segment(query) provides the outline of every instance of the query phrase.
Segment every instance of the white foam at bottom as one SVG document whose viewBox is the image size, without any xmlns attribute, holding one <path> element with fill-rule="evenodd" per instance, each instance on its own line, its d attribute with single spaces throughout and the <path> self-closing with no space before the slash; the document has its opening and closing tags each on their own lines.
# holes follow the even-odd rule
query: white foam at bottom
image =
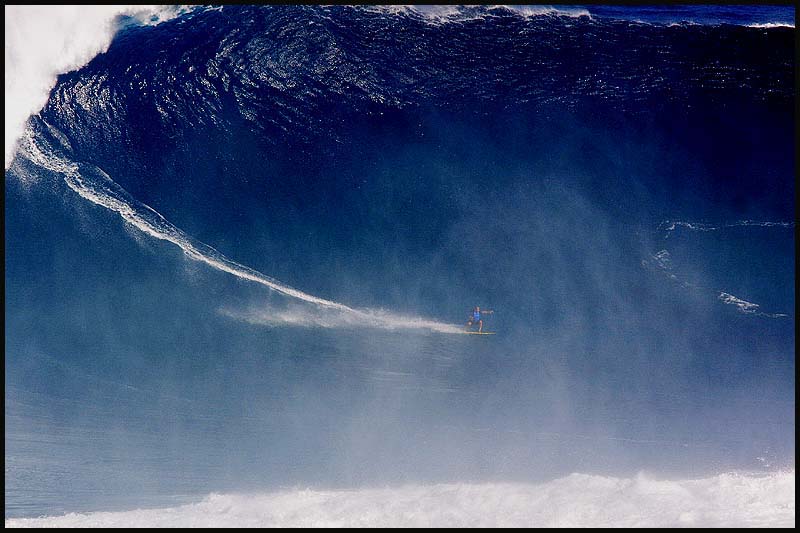
<svg viewBox="0 0 800 533">
<path fill-rule="evenodd" d="M 655 479 L 643 474 L 628 479 L 578 474 L 540 484 L 446 484 L 390 488 L 328 491 L 296 490 L 265 494 L 239 495 L 210 495 L 198 503 L 178 507 L 120 512 L 102 512 L 31 519 L 10 519 L 5 522 L 6 527 L 384 527 L 392 526 L 403 527 L 668 527 L 672 526 L 703 527 L 795 527 L 795 479 L 794 470 L 761 475 L 728 473 L 704 479 L 669 481 Z"/>
</svg>

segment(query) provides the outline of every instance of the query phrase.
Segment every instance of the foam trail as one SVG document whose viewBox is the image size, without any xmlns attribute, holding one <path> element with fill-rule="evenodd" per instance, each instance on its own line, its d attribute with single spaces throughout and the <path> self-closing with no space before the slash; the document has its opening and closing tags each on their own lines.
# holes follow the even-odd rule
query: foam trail
<svg viewBox="0 0 800 533">
<path fill-rule="evenodd" d="M 199 502 L 171 508 L 82 514 L 72 513 L 58 517 L 5 520 L 5 527 L 384 527 L 767 527 L 795 527 L 795 479 L 794 470 L 764 474 L 746 474 L 728 473 L 702 479 L 662 480 L 643 474 L 630 478 L 619 478 L 582 474 L 574 474 L 541 484 L 507 483 L 417 485 L 389 488 L 332 491 L 316 490 L 289 490 L 266 494 L 211 495 Z"/>
<path fill-rule="evenodd" d="M 666 233 L 664 239 L 668 238 L 672 232 L 679 228 L 683 228 L 692 231 L 710 232 L 728 228 L 739 227 L 773 227 L 794 228 L 794 222 L 781 222 L 759 221 L 746 220 L 718 225 L 714 225 L 705 223 L 674 221 L 666 220 L 659 225 L 659 229 L 663 229 Z"/>
<path fill-rule="evenodd" d="M 68 186 L 82 197 L 89 201 L 119 214 L 125 221 L 151 237 L 170 242 L 180 247 L 189 258 L 245 280 L 257 283 L 286 296 L 320 307 L 341 312 L 350 318 L 349 324 L 390 329 L 401 327 L 427 329 L 443 333 L 458 333 L 462 330 L 458 326 L 412 317 L 403 317 L 383 312 L 354 309 L 343 304 L 311 295 L 284 284 L 253 269 L 229 259 L 211 246 L 196 241 L 165 219 L 160 213 L 136 200 L 99 168 L 91 167 L 90 171 L 98 176 L 95 180 L 81 172 L 78 164 L 45 152 L 37 143 L 29 129 L 26 133 L 21 143 L 21 150 L 33 163 L 63 175 Z"/>
<path fill-rule="evenodd" d="M 737 307 L 739 312 L 746 314 L 752 314 L 772 318 L 785 318 L 789 316 L 782 313 L 765 313 L 758 310 L 761 307 L 757 304 L 745 301 L 730 294 L 725 292 L 720 292 L 718 299 L 724 303 L 729 305 L 733 305 Z"/>
<path fill-rule="evenodd" d="M 760 305 L 743 300 L 723 291 L 682 281 L 673 273 L 672 260 L 669 252 L 664 249 L 651 256 L 650 260 L 642 260 L 642 266 L 648 267 L 654 266 L 663 274 L 675 282 L 679 282 L 685 287 L 691 289 L 697 289 L 714 292 L 718 295 L 717 299 L 725 304 L 736 306 L 738 311 L 744 314 L 769 318 L 789 318 L 789 315 L 782 313 L 767 313 L 759 311 Z M 773 223 L 764 223 L 759 225 L 784 225 Z M 710 228 L 714 230 L 718 228 Z"/>
<path fill-rule="evenodd" d="M 444 333 L 461 333 L 463 328 L 453 325 L 443 324 L 419 317 L 399 315 L 380 309 L 366 309 L 357 314 L 346 312 L 326 310 L 322 312 L 291 306 L 285 309 L 253 309 L 241 310 L 222 308 L 218 310 L 219 314 L 256 325 L 272 327 L 285 326 L 332 329 L 337 328 L 376 327 L 389 330 L 412 329 L 424 329 Z"/>
</svg>

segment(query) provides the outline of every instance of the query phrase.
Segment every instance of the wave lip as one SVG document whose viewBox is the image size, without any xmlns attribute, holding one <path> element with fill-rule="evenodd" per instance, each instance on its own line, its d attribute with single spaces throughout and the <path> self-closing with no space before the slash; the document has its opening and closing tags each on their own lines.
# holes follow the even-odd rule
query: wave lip
<svg viewBox="0 0 800 533">
<path fill-rule="evenodd" d="M 795 476 L 792 470 L 767 474 L 727 473 L 703 479 L 689 480 L 657 480 L 643 473 L 629 479 L 575 473 L 543 484 L 505 483 L 414 485 L 392 488 L 342 490 L 289 490 L 268 494 L 230 495 L 213 494 L 196 503 L 176 507 L 119 512 L 71 513 L 64 516 L 6 520 L 5 527 L 394 527 L 767 527 L 795 527 Z"/>
<path fill-rule="evenodd" d="M 17 142 L 23 134 L 26 122 L 29 116 L 38 112 L 45 104 L 59 74 L 79 68 L 107 49 L 118 28 L 114 22 L 118 16 L 127 16 L 140 24 L 153 25 L 175 18 L 191 8 L 151 5 L 118 5 L 114 6 L 5 6 L 5 168 L 8 169 L 15 154 Z"/>
</svg>

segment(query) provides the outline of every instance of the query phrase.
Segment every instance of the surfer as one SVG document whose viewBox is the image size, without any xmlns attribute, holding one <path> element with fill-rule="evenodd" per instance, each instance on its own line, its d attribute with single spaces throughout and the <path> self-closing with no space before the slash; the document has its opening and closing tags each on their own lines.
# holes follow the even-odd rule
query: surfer
<svg viewBox="0 0 800 533">
<path fill-rule="evenodd" d="M 483 326 L 482 315 L 485 314 L 492 314 L 494 310 L 487 310 L 481 311 L 480 307 L 476 306 L 472 312 L 467 325 L 467 329 L 470 329 L 474 324 L 478 324 L 479 327 L 478 332 L 482 332 L 482 324 Z"/>
</svg>

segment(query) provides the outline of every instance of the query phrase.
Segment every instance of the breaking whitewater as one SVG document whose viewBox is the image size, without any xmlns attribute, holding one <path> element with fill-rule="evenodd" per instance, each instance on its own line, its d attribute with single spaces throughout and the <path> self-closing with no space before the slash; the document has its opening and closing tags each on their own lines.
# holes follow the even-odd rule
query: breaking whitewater
<svg viewBox="0 0 800 533">
<path fill-rule="evenodd" d="M 199 502 L 168 508 L 66 515 L 59 517 L 6 520 L 6 527 L 442 527 L 795 527 L 795 475 L 792 471 L 773 474 L 726 474 L 698 480 L 660 480 L 644 474 L 628 479 L 576 474 L 541 484 L 448 484 L 336 491 L 290 490 L 266 494 L 213 494 Z"/>
</svg>

